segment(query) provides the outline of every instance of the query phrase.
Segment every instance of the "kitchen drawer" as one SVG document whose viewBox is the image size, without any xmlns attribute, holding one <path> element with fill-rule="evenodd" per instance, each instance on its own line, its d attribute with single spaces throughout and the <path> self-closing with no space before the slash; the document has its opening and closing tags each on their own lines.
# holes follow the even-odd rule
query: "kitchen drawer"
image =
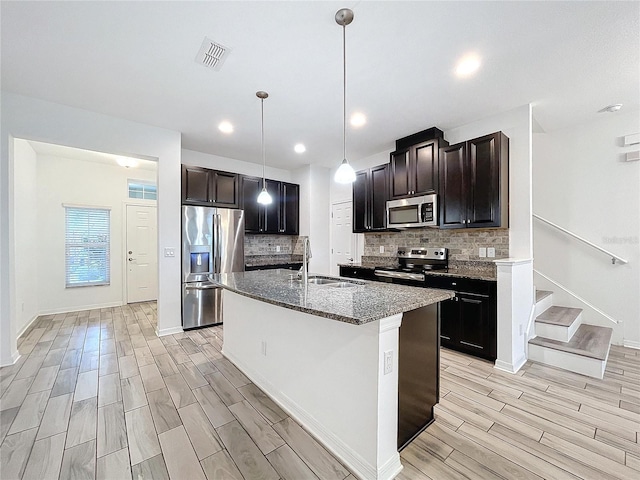
<svg viewBox="0 0 640 480">
<path fill-rule="evenodd" d="M 458 292 L 464 292 L 482 295 L 491 295 L 496 293 L 496 283 L 497 282 L 464 278 L 444 276 L 427 275 L 425 277 L 425 287 L 432 288 L 437 288 L 451 290 Z"/>
</svg>

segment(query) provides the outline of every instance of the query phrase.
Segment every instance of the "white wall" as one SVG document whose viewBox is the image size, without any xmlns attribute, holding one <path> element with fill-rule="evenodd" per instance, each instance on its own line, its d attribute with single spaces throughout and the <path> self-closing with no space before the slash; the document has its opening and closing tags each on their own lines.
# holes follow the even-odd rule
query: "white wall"
<svg viewBox="0 0 640 480">
<path fill-rule="evenodd" d="M 37 181 L 38 189 L 38 218 L 39 232 L 47 232 L 47 242 L 38 242 L 38 261 L 39 267 L 37 295 L 40 314 L 72 311 L 126 304 L 123 260 L 124 238 L 126 233 L 124 203 L 144 203 L 138 200 L 128 198 L 127 182 L 129 178 L 156 182 L 156 171 L 140 169 L 127 169 L 120 166 L 58 157 L 38 155 Z M 75 288 L 65 288 L 65 259 L 64 255 L 65 235 L 65 211 L 62 204 L 110 207 L 110 285 Z M 15 204 L 16 216 L 26 213 L 21 205 Z"/>
<path fill-rule="evenodd" d="M 16 307 L 15 312 L 16 329 L 19 335 L 39 313 L 38 297 L 36 286 L 41 273 L 39 266 L 43 263 L 38 259 L 39 253 L 49 238 L 49 231 L 43 230 L 37 219 L 38 205 L 37 166 L 37 155 L 28 142 L 21 139 L 16 139 L 14 145 L 15 164 L 14 173 L 14 185 L 16 212 L 14 228 L 11 233 L 15 246 L 15 263 L 20 267 L 16 269 L 13 285 L 12 284 Z"/>
<path fill-rule="evenodd" d="M 15 246 L 10 233 L 15 230 L 14 159 L 13 137 L 33 140 L 115 154 L 150 157 L 158 159 L 158 243 L 159 259 L 158 312 L 158 331 L 162 334 L 181 332 L 180 258 L 165 258 L 161 253 L 167 247 L 180 249 L 180 181 L 181 134 L 176 132 L 6 92 L 2 92 L 1 116 L 0 211 L 0 323 L 0 365 L 10 364 L 17 359 L 16 340 L 17 328 L 15 299 L 10 292 L 10 286 L 15 280 L 16 265 L 14 260 Z"/>
<path fill-rule="evenodd" d="M 612 265 L 609 257 L 537 221 L 534 225 L 535 268 L 579 295 L 615 319 L 624 323 L 615 329 L 614 341 L 640 347 L 640 187 L 640 162 L 623 162 L 625 152 L 639 150 L 639 145 L 623 148 L 622 136 L 640 132 L 640 114 L 636 112 L 600 114 L 596 121 L 549 133 L 534 134 L 533 196 L 535 213 L 628 260 L 628 265 Z M 584 323 L 614 327 L 613 323 L 542 278 L 536 278 L 536 286 L 554 290 L 554 304 L 585 308 Z"/>
</svg>

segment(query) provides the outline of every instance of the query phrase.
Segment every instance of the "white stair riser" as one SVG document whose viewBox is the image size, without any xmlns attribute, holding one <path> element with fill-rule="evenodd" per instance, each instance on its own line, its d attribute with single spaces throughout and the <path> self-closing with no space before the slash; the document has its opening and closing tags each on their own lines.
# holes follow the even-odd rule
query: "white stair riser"
<svg viewBox="0 0 640 480">
<path fill-rule="evenodd" d="M 604 361 L 567 352 L 552 349 L 536 345 L 529 344 L 529 360 L 556 367 L 592 377 L 602 379 L 605 371 L 607 357 Z"/>
<path fill-rule="evenodd" d="M 582 314 L 579 314 L 574 321 L 569 327 L 559 326 L 537 321 L 535 323 L 535 331 L 536 335 L 541 337 L 560 341 L 564 342 L 568 342 L 582 323 Z"/>
<path fill-rule="evenodd" d="M 551 294 L 535 304 L 534 314 L 534 318 L 538 316 L 542 313 L 549 308 L 553 306 L 553 294 Z"/>
</svg>

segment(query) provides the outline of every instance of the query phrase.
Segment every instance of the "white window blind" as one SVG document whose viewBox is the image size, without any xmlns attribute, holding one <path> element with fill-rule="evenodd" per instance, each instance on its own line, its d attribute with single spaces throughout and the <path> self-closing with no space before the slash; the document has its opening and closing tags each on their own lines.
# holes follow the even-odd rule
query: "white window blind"
<svg viewBox="0 0 640 480">
<path fill-rule="evenodd" d="M 106 285 L 110 285 L 110 210 L 106 208 L 70 206 L 65 205 L 66 229 L 65 245 L 66 263 L 66 288 L 72 287 Z"/>
</svg>

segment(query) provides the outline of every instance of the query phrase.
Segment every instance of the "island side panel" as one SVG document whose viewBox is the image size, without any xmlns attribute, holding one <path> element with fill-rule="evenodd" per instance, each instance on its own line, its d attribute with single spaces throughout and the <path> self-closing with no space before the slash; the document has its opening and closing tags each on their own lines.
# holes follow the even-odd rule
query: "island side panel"
<svg viewBox="0 0 640 480">
<path fill-rule="evenodd" d="M 224 337 L 223 354 L 239 367 L 247 376 L 286 410 L 350 468 L 363 478 L 380 480 L 393 478 L 402 468 L 397 450 L 398 327 L 401 321 L 401 314 L 364 325 L 354 325 L 264 303 L 229 291 L 224 291 Z M 383 375 L 384 351 L 393 351 L 394 367 L 391 373 Z"/>
</svg>

